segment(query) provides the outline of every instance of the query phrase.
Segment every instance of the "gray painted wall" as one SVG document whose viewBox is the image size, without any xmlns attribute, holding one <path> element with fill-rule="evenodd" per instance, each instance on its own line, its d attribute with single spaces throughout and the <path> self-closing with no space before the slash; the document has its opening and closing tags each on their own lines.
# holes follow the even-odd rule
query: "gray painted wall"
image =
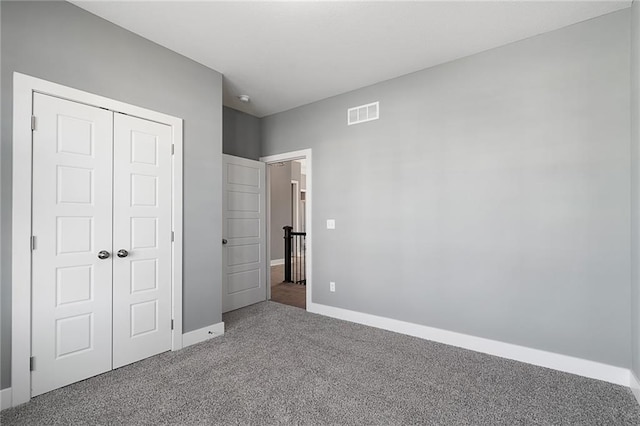
<svg viewBox="0 0 640 426">
<path fill-rule="evenodd" d="M 295 180 L 299 182 L 301 181 L 301 165 L 299 162 L 295 161 L 291 161 L 291 180 Z"/>
<path fill-rule="evenodd" d="M 300 191 L 301 185 L 301 164 L 296 161 L 291 161 L 291 181 L 298 181 L 298 191 Z M 292 220 L 290 225 L 294 227 L 293 231 L 300 232 L 301 230 Z M 292 201 L 291 199 L 292 209 L 293 210 L 294 203 L 293 192 L 293 187 L 291 193 Z M 300 207 L 298 204 L 298 222 L 299 220 Z"/>
<path fill-rule="evenodd" d="M 270 241 L 270 254 L 271 260 L 284 259 L 284 253 L 283 226 L 291 226 L 291 162 L 287 161 L 280 166 L 274 164 L 268 165 L 270 188 Z"/>
<path fill-rule="evenodd" d="M 222 78 L 220 74 L 112 24 L 66 2 L 1 2 L 2 37 L 2 145 L 1 218 L 2 264 L 1 288 L 2 304 L 2 345 L 1 388 L 10 387 L 10 332 L 11 264 L 10 249 L 11 233 L 12 73 L 16 71 L 139 106 L 184 118 L 184 332 L 221 322 L 221 246 L 221 221 Z"/>
<path fill-rule="evenodd" d="M 255 160 L 259 160 L 260 156 L 260 119 L 245 113 L 227 107 L 223 107 L 223 153 L 226 154 Z"/>
<path fill-rule="evenodd" d="M 302 174 L 302 166 L 301 162 L 297 161 L 291 161 L 291 180 L 298 182 L 298 198 L 299 202 L 298 211 L 298 226 L 294 223 L 291 225 L 294 227 L 294 231 L 299 232 L 304 232 L 305 229 L 304 224 L 304 209 L 302 199 L 302 189 L 306 189 L 306 176 Z M 292 205 L 294 201 L 292 198 Z"/>
<path fill-rule="evenodd" d="M 631 221 L 632 234 L 631 256 L 632 306 L 632 370 L 639 379 L 640 377 L 640 4 L 637 0 L 633 0 L 631 14 L 631 145 L 632 189 L 631 194 L 632 200 L 631 211 L 632 223 Z"/>
<path fill-rule="evenodd" d="M 262 119 L 262 156 L 313 148 L 313 302 L 445 329 L 625 367 L 630 367 L 630 128 L 629 9 L 612 14 Z M 346 108 L 380 100 L 380 120 L 347 127 Z M 326 231 L 324 224 L 327 218 L 336 219 L 336 231 Z M 329 293 L 329 281 L 336 281 L 336 293 Z"/>
</svg>

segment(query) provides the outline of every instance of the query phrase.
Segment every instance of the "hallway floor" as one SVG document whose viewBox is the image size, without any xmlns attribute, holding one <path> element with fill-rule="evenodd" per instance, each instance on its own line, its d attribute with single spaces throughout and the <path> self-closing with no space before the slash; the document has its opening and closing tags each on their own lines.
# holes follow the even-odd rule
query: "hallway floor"
<svg viewBox="0 0 640 426">
<path fill-rule="evenodd" d="M 271 266 L 271 301 L 280 303 L 304 309 L 306 309 L 306 286 L 301 284 L 289 283 L 284 283 L 284 265 L 277 265 L 275 266 Z"/>
</svg>

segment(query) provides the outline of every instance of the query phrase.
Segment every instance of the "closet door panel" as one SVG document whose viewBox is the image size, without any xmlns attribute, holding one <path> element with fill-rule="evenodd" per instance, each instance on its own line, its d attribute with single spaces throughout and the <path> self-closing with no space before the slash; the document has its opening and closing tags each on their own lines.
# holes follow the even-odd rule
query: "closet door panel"
<svg viewBox="0 0 640 426">
<path fill-rule="evenodd" d="M 114 116 L 114 232 L 113 236 L 114 256 L 113 355 L 116 368 L 171 349 L 171 199 L 172 195 L 171 152 L 171 130 L 169 126 L 117 113 Z"/>
<path fill-rule="evenodd" d="M 35 363 L 32 375 L 32 397 L 112 369 L 111 325 L 112 295 L 112 275 L 111 258 L 98 258 L 99 251 L 111 253 L 112 235 L 112 112 L 37 93 L 34 96 L 34 114 L 37 126 L 33 133 L 33 196 L 32 231 L 35 238 L 32 255 L 32 353 Z"/>
</svg>

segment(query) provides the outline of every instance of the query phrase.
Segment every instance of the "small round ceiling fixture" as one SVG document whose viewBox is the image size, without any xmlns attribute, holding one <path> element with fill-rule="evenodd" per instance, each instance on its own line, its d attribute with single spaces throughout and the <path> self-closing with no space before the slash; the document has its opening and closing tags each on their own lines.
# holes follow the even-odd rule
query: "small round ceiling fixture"
<svg viewBox="0 0 640 426">
<path fill-rule="evenodd" d="M 241 102 L 245 103 L 249 103 L 250 101 L 250 97 L 247 95 L 239 95 L 238 98 Z"/>
</svg>

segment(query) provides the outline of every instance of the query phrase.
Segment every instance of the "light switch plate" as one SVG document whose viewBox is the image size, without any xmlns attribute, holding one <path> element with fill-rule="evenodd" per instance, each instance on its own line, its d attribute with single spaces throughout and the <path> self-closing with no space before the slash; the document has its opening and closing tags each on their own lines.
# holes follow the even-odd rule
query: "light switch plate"
<svg viewBox="0 0 640 426">
<path fill-rule="evenodd" d="M 335 229 L 335 220 L 333 219 L 328 219 L 327 222 L 327 229 Z"/>
</svg>

